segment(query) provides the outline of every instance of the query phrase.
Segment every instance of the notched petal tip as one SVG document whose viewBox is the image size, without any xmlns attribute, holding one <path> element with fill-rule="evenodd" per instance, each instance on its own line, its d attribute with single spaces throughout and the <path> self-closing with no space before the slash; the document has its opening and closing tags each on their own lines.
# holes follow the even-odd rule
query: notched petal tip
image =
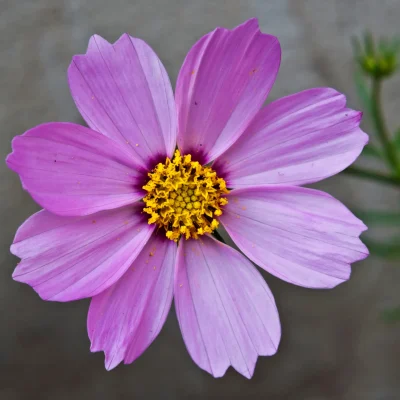
<svg viewBox="0 0 400 400">
<path fill-rule="evenodd" d="M 116 368 L 122 361 L 123 360 L 116 360 L 115 357 L 108 357 L 106 354 L 104 363 L 106 371 L 110 371 Z"/>
<path fill-rule="evenodd" d="M 105 47 L 114 47 L 120 44 L 125 40 L 129 40 L 133 39 L 143 41 L 143 40 L 132 37 L 129 33 L 125 32 L 113 43 L 109 42 L 109 41 L 98 34 L 93 34 L 89 39 L 87 50 L 84 54 L 77 54 L 72 57 L 72 60 L 77 57 L 81 57 L 90 56 L 95 52 L 99 51 L 99 44 Z"/>
<path fill-rule="evenodd" d="M 12 279 L 16 282 L 18 282 L 32 287 L 33 290 L 37 293 L 41 300 L 46 301 L 52 301 L 51 297 L 46 295 L 46 293 L 41 290 L 35 286 L 34 286 L 30 283 L 29 282 L 26 277 L 26 273 L 23 272 L 19 270 L 19 266 L 17 265 L 12 274 Z M 56 300 L 54 301 L 63 302 L 67 302 L 70 300 Z"/>
<path fill-rule="evenodd" d="M 250 370 L 237 371 L 232 365 L 227 365 L 225 369 L 221 369 L 221 370 L 217 372 L 210 371 L 204 370 L 209 373 L 216 379 L 222 378 L 224 377 L 228 370 L 233 370 L 240 375 L 250 380 L 254 374 L 255 367 L 256 363 L 254 363 L 254 367 Z"/>
<path fill-rule="evenodd" d="M 129 206 L 114 210 L 98 213 L 94 216 L 74 218 L 64 217 L 59 217 L 46 211 L 42 211 L 35 214 L 23 224 L 17 232 L 15 242 L 12 246 L 12 252 L 22 259 L 13 273 L 13 279 L 30 285 L 39 295 L 43 300 L 66 302 L 94 296 L 110 287 L 124 274 L 150 237 L 154 229 L 148 225 L 141 215 Z"/>
<path fill-rule="evenodd" d="M 17 265 L 14 270 L 12 274 L 12 279 L 15 281 L 19 282 L 23 282 L 21 277 L 22 275 L 19 271 L 18 265 Z"/>
<path fill-rule="evenodd" d="M 277 187 L 261 187 L 235 190 L 230 193 L 237 201 L 229 202 L 221 221 L 236 244 L 253 262 L 278 277 L 290 283 L 309 288 L 325 289 L 334 287 L 350 278 L 352 263 L 367 258 L 368 250 L 358 237 L 366 229 L 365 225 L 337 200 L 328 194 L 311 189 L 295 187 L 275 186 Z M 255 214 L 254 210 L 261 210 L 265 212 Z"/>
<path fill-rule="evenodd" d="M 65 216 L 84 215 L 133 203 L 144 195 L 140 184 L 143 174 L 139 171 L 141 167 L 131 160 L 130 154 L 122 145 L 98 132 L 76 124 L 65 122 L 61 123 L 49 122 L 30 129 L 23 134 L 14 138 L 12 142 L 12 151 L 6 160 L 8 167 L 19 174 L 23 188 L 28 191 L 34 200 L 44 208 L 56 214 Z M 98 169 L 101 164 L 104 168 Z"/>
<path fill-rule="evenodd" d="M 364 257 L 359 259 L 358 261 L 361 261 L 367 258 L 370 254 L 370 252 L 367 246 L 363 243 L 362 243 L 364 247 L 363 251 L 364 253 Z"/>
<path fill-rule="evenodd" d="M 205 235 L 202 245 L 194 241 L 180 242 L 175 273 L 175 308 L 185 344 L 192 358 L 197 365 L 215 377 L 222 377 L 230 366 L 248 379 L 252 377 L 258 356 L 275 354 L 281 336 L 279 317 L 273 296 L 263 278 L 254 266 L 237 251 Z"/>
<path fill-rule="evenodd" d="M 262 108 L 245 132 L 216 162 L 215 168 L 221 168 L 227 176 L 231 187 L 235 188 L 273 184 L 281 184 L 300 185 L 316 182 L 338 173 L 353 163 L 369 140 L 368 135 L 359 127 L 363 113 L 346 107 L 346 96 L 331 88 L 321 87 L 306 90 L 277 100 Z M 292 127 L 296 126 L 295 134 Z"/>
<path fill-rule="evenodd" d="M 238 26 L 252 25 L 258 29 L 260 29 L 259 26 L 259 21 L 257 17 L 252 17 L 247 20 L 240 25 Z"/>
<path fill-rule="evenodd" d="M 87 330 L 91 345 L 91 352 L 103 351 L 105 355 L 105 369 L 111 370 L 121 363 L 129 364 L 136 360 L 151 344 L 159 334 L 170 310 L 173 294 L 173 277 L 176 249 L 176 244 L 171 241 L 163 241 L 158 235 L 153 235 L 145 245 L 137 258 L 133 261 L 123 277 L 112 286 L 92 298 L 87 319 Z"/>
<path fill-rule="evenodd" d="M 14 150 L 12 150 L 12 152 L 7 155 L 5 161 L 6 164 L 9 169 L 15 172 L 18 172 L 15 170 L 15 166 L 13 164 L 13 159 L 15 155 L 14 154 Z M 12 145 L 13 146 L 14 139 L 13 138 Z"/>
<path fill-rule="evenodd" d="M 17 148 L 23 137 L 29 136 L 29 132 L 45 124 L 41 124 L 24 132 L 23 134 L 15 136 L 12 140 L 11 143 L 11 151 L 6 157 L 5 161 L 8 168 L 17 173 L 18 173 L 17 167 L 16 164 L 16 160 L 18 157 L 17 152 Z"/>
<path fill-rule="evenodd" d="M 239 29 L 248 28 L 246 29 L 252 28 L 256 31 L 260 31 L 259 22 L 258 23 L 258 18 L 254 17 L 253 17 L 232 28 L 227 28 L 223 26 L 218 26 L 208 33 L 208 35 L 212 35 L 214 32 L 219 31 L 228 32 L 232 32 Z"/>
<path fill-rule="evenodd" d="M 105 45 L 111 45 L 108 41 L 101 36 L 97 34 L 93 34 L 89 39 L 88 46 L 85 54 L 79 54 L 76 56 L 82 56 L 89 55 L 95 51 L 99 50 L 98 49 L 98 45 L 99 43 L 103 43 Z"/>
<path fill-rule="evenodd" d="M 85 54 L 81 54 L 73 55 L 71 61 L 71 62 L 68 68 L 67 73 L 69 74 L 72 68 L 76 68 L 77 65 L 81 59 L 85 58 L 85 57 L 87 53 Z"/>
<path fill-rule="evenodd" d="M 129 34 L 126 32 L 122 34 L 121 35 L 112 45 L 115 46 L 119 44 L 125 40 L 127 40 L 129 41 L 133 39 L 137 40 L 141 40 L 133 37 Z"/>
<path fill-rule="evenodd" d="M 368 230 L 368 226 L 364 224 L 364 222 L 363 221 L 359 219 L 360 227 L 360 236 L 361 234 L 361 233 L 366 231 Z"/>
<path fill-rule="evenodd" d="M 186 153 L 202 151 L 206 164 L 218 157 L 238 139 L 257 113 L 264 102 L 274 82 L 278 72 L 281 58 L 280 44 L 277 37 L 260 32 L 257 19 L 252 19 L 232 29 L 218 28 L 202 37 L 188 52 L 178 76 L 175 94 L 179 120 L 178 141 L 180 149 Z"/>
<path fill-rule="evenodd" d="M 172 89 L 168 76 L 162 63 L 150 46 L 141 40 L 131 37 L 128 33 L 124 33 L 112 44 L 97 34 L 90 38 L 87 53 L 74 56 L 68 69 L 68 80 L 71 93 L 76 105 L 89 127 L 119 142 L 128 151 L 136 162 L 146 168 L 152 167 L 150 163 L 152 158 L 157 154 L 170 155 L 171 149 L 175 147 L 176 141 L 176 115 Z"/>
<path fill-rule="evenodd" d="M 68 80 L 70 80 L 70 76 L 72 69 L 77 67 L 78 64 L 86 58 L 94 56 L 99 50 L 99 45 L 100 43 L 103 47 L 112 46 L 114 45 L 108 42 L 108 41 L 98 34 L 93 34 L 89 39 L 89 40 L 86 52 L 82 54 L 76 54 L 72 56 L 71 62 L 68 68 L 67 72 Z"/>
</svg>

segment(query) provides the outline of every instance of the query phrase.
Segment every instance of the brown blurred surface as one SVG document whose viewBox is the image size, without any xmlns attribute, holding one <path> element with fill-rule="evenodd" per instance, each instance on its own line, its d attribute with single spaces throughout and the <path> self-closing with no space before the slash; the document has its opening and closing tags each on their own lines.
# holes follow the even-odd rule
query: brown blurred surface
<svg viewBox="0 0 400 400">
<path fill-rule="evenodd" d="M 87 301 L 64 304 L 44 302 L 27 286 L 12 281 L 11 274 L 17 260 L 9 254 L 9 247 L 19 223 L 39 208 L 21 188 L 18 177 L 3 166 L 0 170 L 1 259 L 0 282 L 0 400 L 29 399 L 234 399 L 238 398 L 308 400 L 400 400 L 400 324 L 387 325 L 380 320 L 382 309 L 400 304 L 400 267 L 372 257 L 354 266 L 351 281 L 331 291 L 313 291 L 289 285 L 263 273 L 275 295 L 281 317 L 283 335 L 279 353 L 271 358 L 260 358 L 253 378 L 250 382 L 230 369 L 224 378 L 216 380 L 196 367 L 186 352 L 173 309 L 160 336 L 147 352 L 133 365 L 121 366 L 110 372 L 104 370 L 102 353 L 90 354 L 86 328 Z M 73 54 L 84 53 L 90 35 L 97 33 L 113 42 L 124 32 L 143 38 L 157 51 L 174 82 L 186 52 L 200 36 L 218 26 L 232 27 L 252 16 L 257 16 L 264 31 L 279 36 L 283 50 L 282 68 L 270 99 L 315 86 L 332 86 L 348 95 L 350 106 L 359 107 L 353 88 L 350 37 L 368 28 L 377 34 L 399 34 L 400 4 L 399 0 L 253 0 L 198 1 L 160 0 L 0 0 L 0 93 L 1 159 L 9 152 L 11 138 L 37 124 L 48 121 L 67 121 L 82 122 L 70 96 L 66 78 L 66 70 Z M 399 191 L 341 175 L 318 185 L 350 206 L 386 208 L 399 203 Z M 399 124 L 400 80 L 398 76 L 385 86 L 385 108 L 391 128 Z"/>
</svg>

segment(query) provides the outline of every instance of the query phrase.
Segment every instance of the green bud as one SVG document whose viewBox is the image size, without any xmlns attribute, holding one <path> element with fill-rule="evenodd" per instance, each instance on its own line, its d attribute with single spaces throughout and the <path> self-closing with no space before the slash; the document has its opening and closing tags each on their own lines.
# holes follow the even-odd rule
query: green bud
<svg viewBox="0 0 400 400">
<path fill-rule="evenodd" d="M 399 40 L 397 39 L 390 40 L 385 38 L 381 38 L 377 45 L 371 33 L 367 32 L 363 37 L 362 44 L 357 38 L 353 38 L 353 49 L 355 58 L 365 73 L 370 76 L 376 78 L 383 78 L 392 75 L 398 69 L 398 63 L 397 56 L 400 49 Z"/>
</svg>

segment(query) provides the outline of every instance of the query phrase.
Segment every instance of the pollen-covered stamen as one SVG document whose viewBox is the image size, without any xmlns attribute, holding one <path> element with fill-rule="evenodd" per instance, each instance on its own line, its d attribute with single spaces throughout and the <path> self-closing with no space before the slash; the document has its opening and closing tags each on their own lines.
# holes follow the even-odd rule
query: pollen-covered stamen
<svg viewBox="0 0 400 400">
<path fill-rule="evenodd" d="M 210 233 L 218 227 L 219 223 L 216 217 L 222 216 L 222 207 L 228 203 L 227 198 L 222 196 L 228 193 L 224 179 L 218 177 L 211 167 L 203 166 L 196 161 L 192 161 L 190 154 L 182 156 L 177 149 L 172 162 L 168 157 L 165 163 L 160 163 L 148 175 L 150 179 L 143 187 L 148 193 L 144 199 L 146 206 L 143 210 L 150 215 L 149 224 L 155 223 L 160 227 L 164 227 L 167 237 L 172 240 L 177 241 L 182 234 L 186 239 L 192 238 L 197 239 L 199 235 Z"/>
</svg>

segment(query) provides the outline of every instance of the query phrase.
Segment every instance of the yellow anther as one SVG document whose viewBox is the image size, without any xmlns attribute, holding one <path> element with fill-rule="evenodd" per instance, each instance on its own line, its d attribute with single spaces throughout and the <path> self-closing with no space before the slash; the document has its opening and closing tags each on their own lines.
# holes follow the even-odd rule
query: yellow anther
<svg viewBox="0 0 400 400">
<path fill-rule="evenodd" d="M 159 228 L 165 228 L 166 237 L 177 242 L 180 237 L 198 239 L 199 235 L 210 233 L 219 226 L 217 218 L 223 213 L 221 207 L 227 204 L 227 198 L 222 196 L 228 193 L 224 179 L 218 177 L 211 167 L 201 165 L 196 161 L 192 161 L 190 154 L 182 156 L 177 149 L 172 160 L 167 158 L 165 163 L 160 163 L 148 174 L 149 180 L 142 188 L 148 192 L 144 200 L 145 206 L 143 211 L 149 215 L 148 224 L 157 224 Z"/>
</svg>

